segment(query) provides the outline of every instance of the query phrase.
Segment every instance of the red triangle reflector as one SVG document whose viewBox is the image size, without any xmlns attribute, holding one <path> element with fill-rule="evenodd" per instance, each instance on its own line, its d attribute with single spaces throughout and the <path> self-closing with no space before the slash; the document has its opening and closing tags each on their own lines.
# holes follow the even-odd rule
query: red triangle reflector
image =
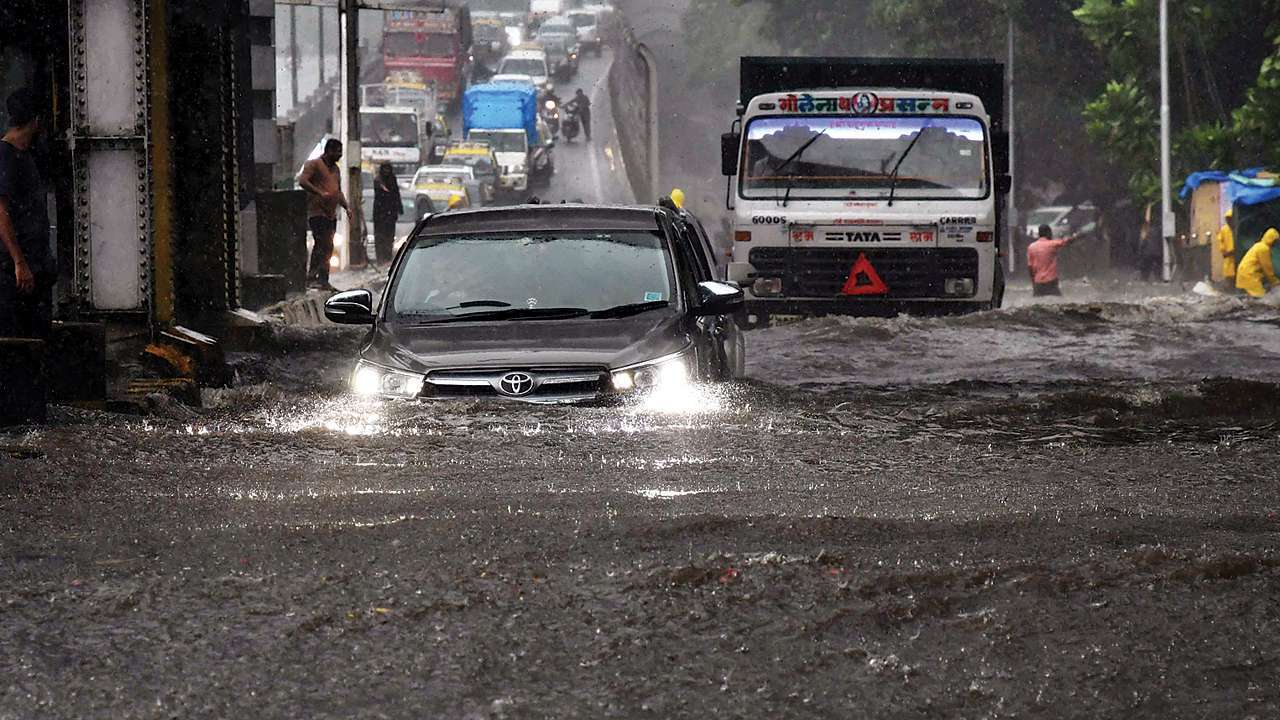
<svg viewBox="0 0 1280 720">
<path fill-rule="evenodd" d="M 842 290 L 842 295 L 851 296 L 886 295 L 890 289 L 879 275 L 865 254 L 861 254 L 853 266 L 850 274 Z"/>
</svg>

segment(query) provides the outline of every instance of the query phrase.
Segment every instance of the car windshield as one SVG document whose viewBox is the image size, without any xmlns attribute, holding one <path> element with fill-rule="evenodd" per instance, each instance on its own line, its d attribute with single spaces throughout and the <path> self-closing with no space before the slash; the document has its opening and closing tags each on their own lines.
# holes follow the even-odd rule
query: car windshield
<svg viewBox="0 0 1280 720">
<path fill-rule="evenodd" d="M 547 73 L 545 62 L 539 59 L 531 58 L 507 58 L 502 63 L 500 69 L 500 74 L 507 74 L 524 75 L 532 77 L 545 77 Z"/>
<path fill-rule="evenodd" d="M 361 113 L 361 142 L 368 147 L 416 147 L 418 143 L 418 130 L 416 118 L 411 114 L 383 113 Z"/>
<path fill-rule="evenodd" d="M 597 23 L 594 14 L 588 13 L 579 13 L 571 16 L 571 20 L 575 26 L 581 28 L 594 26 Z"/>
<path fill-rule="evenodd" d="M 445 158 L 449 164 L 461 164 L 473 168 L 475 173 L 481 175 L 492 174 L 494 171 L 494 167 L 488 154 L 463 153 L 447 153 Z"/>
<path fill-rule="evenodd" d="M 572 24 L 565 22 L 558 22 L 556 23 L 546 23 L 538 30 L 537 35 L 540 39 L 545 36 L 566 35 L 573 35 L 576 31 Z"/>
<path fill-rule="evenodd" d="M 529 11 L 530 4 L 528 0 L 469 0 L 468 5 L 473 12 L 525 13 Z"/>
<path fill-rule="evenodd" d="M 567 53 L 569 42 L 568 36 L 558 35 L 553 35 L 549 36 L 540 36 L 539 39 L 548 55 L 552 57 L 558 57 Z"/>
<path fill-rule="evenodd" d="M 454 53 L 454 35 L 438 33 L 393 32 L 384 35 L 384 51 L 386 55 L 393 57 L 451 57 Z"/>
<path fill-rule="evenodd" d="M 742 196 L 751 199 L 776 198 L 790 190 L 793 199 L 858 198 L 888 198 L 894 170 L 897 166 L 896 198 L 975 199 L 986 197 L 989 187 L 986 165 L 986 133 L 977 119 L 950 117 L 765 117 L 752 120 L 746 132 L 747 141 L 742 176 Z"/>
<path fill-rule="evenodd" d="M 465 182 L 466 178 L 463 173 L 456 171 L 423 171 L 418 173 L 415 179 L 415 186 L 420 186 L 428 184 L 446 184 L 462 186 Z"/>
<path fill-rule="evenodd" d="M 487 142 L 495 152 L 525 153 L 528 149 L 526 135 L 518 132 L 492 133 L 474 129 L 470 134 L 470 140 Z"/>
<path fill-rule="evenodd" d="M 490 41 L 500 41 L 506 39 L 506 33 L 505 28 L 499 25 L 485 24 L 478 24 L 473 26 L 473 34 L 476 39 L 487 42 Z"/>
<path fill-rule="evenodd" d="M 1030 213 L 1027 220 L 1027 224 L 1033 226 L 1037 226 L 1045 224 L 1050 224 L 1067 212 L 1067 208 L 1059 208 L 1050 210 L 1037 210 Z"/>
<path fill-rule="evenodd" d="M 430 237 L 418 240 L 406 258 L 392 294 L 391 316 L 407 322 L 427 322 L 506 308 L 529 309 L 573 308 L 596 312 L 622 306 L 671 301 L 674 291 L 667 246 L 660 234 L 640 231 L 576 231 Z"/>
</svg>

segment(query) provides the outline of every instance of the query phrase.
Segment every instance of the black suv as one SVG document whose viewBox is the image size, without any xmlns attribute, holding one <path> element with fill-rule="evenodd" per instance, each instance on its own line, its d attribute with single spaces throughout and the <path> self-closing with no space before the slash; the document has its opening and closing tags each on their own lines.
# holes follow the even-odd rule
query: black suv
<svg viewBox="0 0 1280 720">
<path fill-rule="evenodd" d="M 736 316 L 744 298 L 739 287 L 721 281 L 716 255 L 698 220 L 686 212 L 657 207 L 613 207 L 574 205 L 534 205 L 455 212 L 423 218 L 395 259 L 384 295 L 376 305 L 371 292 L 361 289 L 334 295 L 326 304 L 326 316 L 335 323 L 372 325 L 351 380 L 353 391 L 370 397 L 435 399 L 489 397 L 548 403 L 611 399 L 706 380 L 729 380 L 743 375 L 745 351 Z"/>
</svg>

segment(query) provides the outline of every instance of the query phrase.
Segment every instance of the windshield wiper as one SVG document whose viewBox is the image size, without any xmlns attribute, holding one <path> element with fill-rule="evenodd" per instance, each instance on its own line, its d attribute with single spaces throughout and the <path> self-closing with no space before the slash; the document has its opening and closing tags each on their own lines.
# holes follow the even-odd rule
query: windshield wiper
<svg viewBox="0 0 1280 720">
<path fill-rule="evenodd" d="M 803 144 L 776 169 L 774 171 L 776 177 L 793 162 L 803 155 L 817 140 L 825 136 L 828 129 L 824 128 L 817 133 Z M 782 207 L 787 207 L 794 185 L 789 179 L 785 195 L 782 203 Z"/>
<path fill-rule="evenodd" d="M 923 136 L 925 129 L 929 128 L 927 126 L 921 128 L 920 132 L 912 139 L 899 158 L 892 171 L 890 177 L 890 190 L 888 200 L 888 206 L 892 208 L 893 204 L 900 170 L 902 164 L 918 142 Z"/>
<path fill-rule="evenodd" d="M 511 320 L 556 319 L 567 319 L 586 316 L 591 312 L 583 308 L 509 308 L 486 311 L 467 313 L 424 321 L 420 325 L 426 325 L 478 321 Z"/>
<path fill-rule="evenodd" d="M 476 307 L 509 308 L 512 304 L 504 301 L 496 300 L 475 300 L 461 303 L 445 310 L 451 310 L 464 309 Z"/>
<path fill-rule="evenodd" d="M 671 302 L 665 301 L 654 301 L 622 305 L 589 313 L 592 318 L 600 319 L 621 318 L 670 307 Z"/>
</svg>

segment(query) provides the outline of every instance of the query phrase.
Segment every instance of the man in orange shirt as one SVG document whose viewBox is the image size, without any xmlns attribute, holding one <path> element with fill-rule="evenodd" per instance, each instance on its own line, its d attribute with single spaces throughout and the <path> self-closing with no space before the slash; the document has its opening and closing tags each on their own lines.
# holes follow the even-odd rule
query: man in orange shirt
<svg viewBox="0 0 1280 720">
<path fill-rule="evenodd" d="M 1058 268 L 1058 253 L 1070 243 L 1074 238 L 1053 239 L 1051 229 L 1047 224 L 1039 227 L 1039 238 L 1029 246 L 1027 253 L 1027 262 L 1032 276 L 1034 296 L 1061 296 Z"/>
</svg>

